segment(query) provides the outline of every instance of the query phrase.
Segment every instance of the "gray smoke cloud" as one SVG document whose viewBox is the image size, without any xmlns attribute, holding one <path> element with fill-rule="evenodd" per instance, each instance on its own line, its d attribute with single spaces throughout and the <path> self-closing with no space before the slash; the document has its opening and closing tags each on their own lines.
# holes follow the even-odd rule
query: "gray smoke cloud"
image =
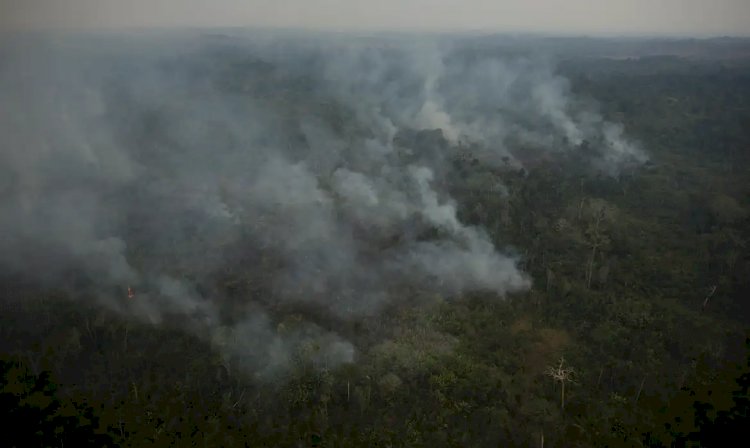
<svg viewBox="0 0 750 448">
<path fill-rule="evenodd" d="M 451 170 L 450 162 L 467 142 L 484 148 L 489 164 L 514 155 L 513 148 L 519 142 L 550 151 L 576 151 L 586 140 L 598 150 L 592 163 L 610 173 L 646 159 L 645 153 L 624 137 L 623 127 L 607 121 L 573 96 L 567 83 L 545 62 L 526 57 L 476 54 L 453 42 L 435 41 L 316 39 L 260 36 L 216 41 L 192 37 L 72 37 L 48 41 L 12 40 L 3 45 L 0 72 L 0 266 L 5 272 L 96 297 L 100 305 L 156 323 L 173 315 L 181 315 L 187 329 L 203 334 L 234 364 L 267 378 L 299 359 L 328 367 L 355 360 L 355 347 L 335 331 L 313 321 L 277 327 L 278 309 L 288 306 L 312 307 L 337 320 L 376 315 L 385 307 L 406 298 L 397 292 L 412 287 L 453 296 L 474 290 L 491 290 L 501 296 L 530 287 L 530 279 L 516 267 L 516 259 L 497 250 L 484 230 L 459 221 L 455 202 L 441 185 Z M 137 290 L 135 301 L 124 297 L 129 286 Z M 231 290 L 219 285 L 230 280 L 241 286 Z"/>
</svg>

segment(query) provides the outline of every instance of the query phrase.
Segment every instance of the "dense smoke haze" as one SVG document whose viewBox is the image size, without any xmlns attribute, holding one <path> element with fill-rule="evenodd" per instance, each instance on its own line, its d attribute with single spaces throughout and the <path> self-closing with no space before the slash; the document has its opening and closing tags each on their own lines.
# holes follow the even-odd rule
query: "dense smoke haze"
<svg viewBox="0 0 750 448">
<path fill-rule="evenodd" d="M 2 44 L 0 63 L 0 267 L 7 273 L 95 301 L 99 305 L 154 324 L 178 315 L 186 330 L 197 333 L 252 372 L 270 376 L 313 341 L 317 348 L 309 355 L 316 365 L 333 366 L 355 360 L 355 347 L 334 329 L 307 322 L 279 327 L 277 309 L 306 306 L 339 320 L 376 316 L 391 303 L 406 299 L 398 292 L 413 288 L 451 298 L 472 291 L 492 291 L 499 297 L 530 288 L 530 278 L 520 271 L 512 248 L 496 248 L 484 229 L 463 224 L 445 184 L 458 175 L 451 162 L 469 152 L 500 170 L 534 169 L 524 165 L 524 149 L 545 153 L 582 152 L 590 168 L 612 176 L 647 159 L 645 152 L 626 138 L 622 125 L 604 120 L 590 99 L 577 98 L 547 57 L 472 49 L 457 39 L 355 39 L 327 36 L 118 36 L 19 38 Z M 240 270 L 250 272 L 248 281 L 233 294 L 216 286 L 225 276 Z M 507 194 L 501 183 L 492 194 Z"/>
</svg>

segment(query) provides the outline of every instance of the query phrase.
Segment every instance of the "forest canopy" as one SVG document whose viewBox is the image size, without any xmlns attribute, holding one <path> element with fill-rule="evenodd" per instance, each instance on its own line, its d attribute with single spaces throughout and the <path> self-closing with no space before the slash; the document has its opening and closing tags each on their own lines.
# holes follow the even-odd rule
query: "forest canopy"
<svg viewBox="0 0 750 448">
<path fill-rule="evenodd" d="M 0 45 L 0 281 L 3 425 L 31 428 L 10 445 L 331 446 L 681 446 L 691 441 L 708 447 L 741 430 L 748 414 L 750 291 L 750 61 L 725 49 L 750 46 L 747 41 L 686 43 L 726 52 L 681 54 L 675 42 L 663 46 L 676 54 L 654 55 L 618 41 L 399 36 L 363 37 L 249 33 L 19 36 Z"/>
</svg>

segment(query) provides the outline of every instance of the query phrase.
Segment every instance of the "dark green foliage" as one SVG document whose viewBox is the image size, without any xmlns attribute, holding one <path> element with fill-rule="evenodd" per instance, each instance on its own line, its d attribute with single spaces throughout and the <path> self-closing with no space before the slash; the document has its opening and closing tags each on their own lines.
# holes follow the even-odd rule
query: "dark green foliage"
<svg viewBox="0 0 750 448">
<path fill-rule="evenodd" d="M 15 447 L 80 446 L 114 446 L 112 439 L 99 424 L 99 417 L 92 407 L 60 397 L 56 386 L 50 379 L 50 372 L 44 371 L 37 375 L 30 372 L 23 363 L 15 359 L 1 359 L 0 364 L 0 429 L 3 435 L 2 446 Z"/>
<path fill-rule="evenodd" d="M 553 157 L 532 157 L 534 148 L 514 148 L 531 162 L 525 170 L 480 160 L 469 146 L 449 164 L 455 169 L 439 180 L 457 201 L 462 222 L 484 227 L 497 246 L 518 252 L 523 270 L 533 276 L 532 290 L 503 299 L 482 291 L 462 297 L 435 297 L 423 291 L 396 290 L 405 300 L 377 318 L 341 322 L 314 309 L 273 309 L 273 318 L 286 325 L 305 318 L 345 335 L 360 351 L 357 364 L 324 371 L 300 361 L 273 383 L 255 381 L 217 355 L 205 340 L 179 331 L 124 321 L 119 316 L 81 306 L 82 301 L 5 278 L 0 319 L 0 351 L 19 355 L 2 361 L 0 402 L 4 446 L 457 446 L 552 446 L 729 446 L 730 437 L 746 432 L 750 399 L 750 354 L 741 346 L 750 328 L 750 72 L 746 65 L 657 58 L 631 61 L 569 60 L 563 66 L 576 93 L 598 99 L 605 116 L 626 124 L 627 133 L 640 141 L 653 158 L 649 163 L 614 177 L 592 170 L 580 152 L 561 152 Z M 234 304 L 249 296 L 261 302 L 270 293 L 262 278 L 279 263 L 270 253 L 252 253 L 239 246 L 228 252 L 231 263 L 209 285 Z M 292 89 L 278 92 L 272 83 L 249 84 L 235 74 L 244 70 L 271 75 L 274 68 L 252 60 L 240 60 L 221 77 L 223 88 L 240 95 L 254 95 L 297 114 L 312 100 L 304 79 L 294 80 Z M 440 154 L 447 144 L 440 131 L 398 133 L 397 145 L 427 145 Z M 560 384 L 547 372 L 562 356 L 575 373 L 565 387 L 565 405 L 562 409 Z M 337 123 L 336 132 L 363 132 L 350 127 L 347 111 L 328 103 L 324 119 Z M 133 134 L 147 142 L 159 138 L 157 122 Z M 183 275 L 178 252 L 163 255 L 176 275 Z M 133 247 L 128 255 L 137 265 L 140 252 L 155 248 Z"/>
</svg>

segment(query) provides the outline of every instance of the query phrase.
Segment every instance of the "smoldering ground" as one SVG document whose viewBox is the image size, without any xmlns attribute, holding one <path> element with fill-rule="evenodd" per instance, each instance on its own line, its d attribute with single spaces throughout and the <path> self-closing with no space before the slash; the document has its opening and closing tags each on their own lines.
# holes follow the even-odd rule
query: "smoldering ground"
<svg viewBox="0 0 750 448">
<path fill-rule="evenodd" d="M 260 36 L 220 39 L 191 36 L 139 36 L 18 38 L 3 44 L 0 72 L 0 189 L 0 264 L 6 273 L 30 279 L 43 286 L 67 289 L 72 297 L 95 297 L 99 305 L 156 323 L 167 316 L 181 315 L 185 329 L 212 339 L 214 346 L 252 372 L 270 374 L 288 366 L 294 353 L 304 353 L 317 364 L 333 365 L 354 361 L 355 348 L 332 328 L 324 328 L 310 320 L 279 331 L 277 309 L 298 306 L 341 320 L 377 315 L 384 307 L 406 300 L 403 288 L 416 288 L 453 297 L 472 290 L 489 290 L 499 297 L 530 287 L 530 279 L 516 267 L 517 259 L 496 249 L 484 229 L 463 224 L 443 183 L 454 174 L 451 162 L 469 145 L 482 149 L 486 163 L 519 166 L 514 150 L 520 144 L 547 151 L 578 151 L 584 144 L 595 149 L 591 163 L 613 175 L 623 167 L 645 161 L 645 153 L 625 138 L 619 125 L 607 122 L 587 103 L 576 98 L 549 62 L 525 56 L 476 53 L 451 40 L 366 39 Z M 127 299 L 127 287 L 137 290 L 134 300 Z M 317 350 L 305 352 L 312 340 Z"/>
</svg>

